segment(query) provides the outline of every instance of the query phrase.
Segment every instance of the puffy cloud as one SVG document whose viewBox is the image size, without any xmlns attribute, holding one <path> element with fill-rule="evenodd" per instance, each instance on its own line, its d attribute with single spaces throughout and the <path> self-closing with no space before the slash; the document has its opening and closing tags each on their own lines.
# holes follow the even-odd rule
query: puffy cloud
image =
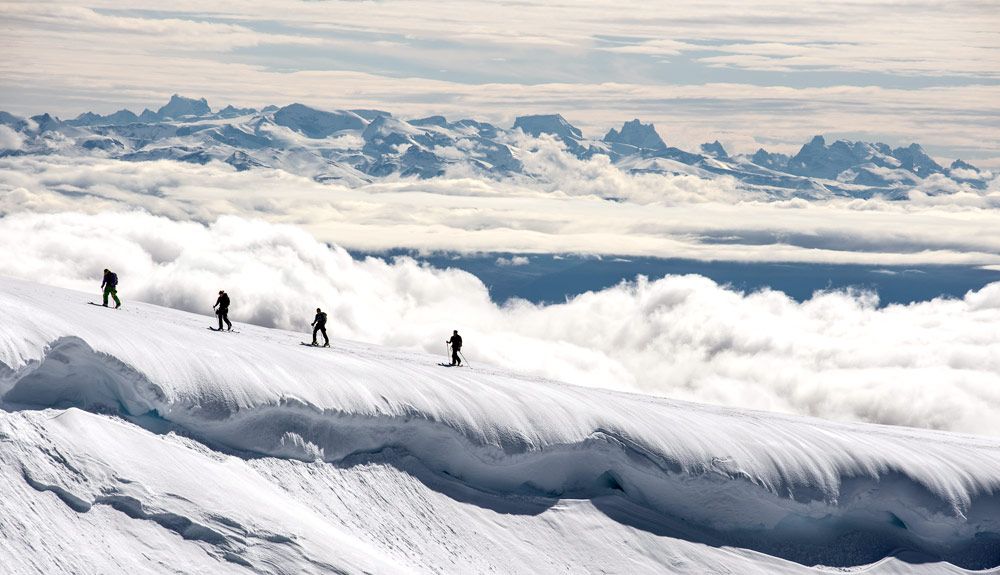
<svg viewBox="0 0 1000 575">
<path fill-rule="evenodd" d="M 24 140 L 22 136 L 16 131 L 7 126 L 0 125 L 0 150 L 19 150 L 23 146 Z"/>
<path fill-rule="evenodd" d="M 739 293 L 699 276 L 670 276 L 652 281 L 642 278 L 601 291 L 585 293 L 559 305 L 535 305 L 519 300 L 498 307 L 478 279 L 462 271 L 430 268 L 410 260 L 355 259 L 342 249 L 328 246 L 296 227 L 230 217 L 205 225 L 134 213 L 16 213 L 0 219 L 0 242 L 18 249 L 0 251 L 0 267 L 18 277 L 98 293 L 101 269 L 108 266 L 119 273 L 123 299 L 147 301 L 204 314 L 208 323 L 216 290 L 225 288 L 233 298 L 232 317 L 237 321 L 306 331 L 316 305 L 330 311 L 332 332 L 337 336 L 444 354 L 443 337 L 458 328 L 467 339 L 466 353 L 474 365 L 492 364 L 579 384 L 655 394 L 721 404 L 819 416 L 1000 435 L 1000 282 L 961 298 L 881 307 L 870 293 L 824 292 L 801 304 L 778 292 Z"/>
<path fill-rule="evenodd" d="M 514 256 L 510 257 L 498 257 L 495 262 L 497 266 L 506 267 L 515 267 L 528 265 L 530 263 L 530 259 L 525 256 Z"/>
</svg>

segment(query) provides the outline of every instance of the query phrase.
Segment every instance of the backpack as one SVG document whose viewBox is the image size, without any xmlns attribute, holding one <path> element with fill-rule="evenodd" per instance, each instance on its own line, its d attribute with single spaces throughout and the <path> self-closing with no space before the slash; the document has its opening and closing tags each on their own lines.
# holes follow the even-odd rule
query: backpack
<svg viewBox="0 0 1000 575">
<path fill-rule="evenodd" d="M 326 312 L 321 312 L 317 314 L 317 324 L 321 325 L 325 325 L 325 324 L 327 320 L 327 316 Z"/>
<path fill-rule="evenodd" d="M 108 284 L 113 287 L 116 287 L 118 282 L 118 277 L 116 273 L 112 272 L 111 272 L 109 276 L 109 280 Z"/>
</svg>

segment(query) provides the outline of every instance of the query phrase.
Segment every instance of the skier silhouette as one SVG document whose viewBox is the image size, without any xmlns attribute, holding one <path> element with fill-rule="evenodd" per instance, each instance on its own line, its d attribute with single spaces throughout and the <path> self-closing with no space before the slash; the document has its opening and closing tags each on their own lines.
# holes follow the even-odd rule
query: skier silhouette
<svg viewBox="0 0 1000 575">
<path fill-rule="evenodd" d="M 327 319 L 327 314 L 317 307 L 315 319 L 311 325 L 314 326 L 312 341 L 311 345 L 315 346 L 318 345 L 317 338 L 317 332 L 321 333 L 323 335 L 325 342 L 323 347 L 329 347 L 330 345 L 328 336 L 325 327 Z"/>
<path fill-rule="evenodd" d="M 223 327 L 223 321 L 227 325 L 228 331 L 232 331 L 232 324 L 228 318 L 228 310 L 230 303 L 230 299 L 224 290 L 220 290 L 218 299 L 213 307 L 216 311 L 219 321 L 218 331 L 222 331 Z"/>
<path fill-rule="evenodd" d="M 120 308 L 121 304 L 116 291 L 118 280 L 117 274 L 108 269 L 104 269 L 103 280 L 101 286 L 103 289 L 103 306 L 108 307 L 109 294 L 112 297 L 115 303 L 115 309 Z"/>
<path fill-rule="evenodd" d="M 453 334 L 450 339 L 445 342 L 450 344 L 452 352 L 452 366 L 461 366 L 461 359 L 459 355 L 462 345 L 462 337 L 459 335 L 457 330 L 453 330 Z"/>
</svg>

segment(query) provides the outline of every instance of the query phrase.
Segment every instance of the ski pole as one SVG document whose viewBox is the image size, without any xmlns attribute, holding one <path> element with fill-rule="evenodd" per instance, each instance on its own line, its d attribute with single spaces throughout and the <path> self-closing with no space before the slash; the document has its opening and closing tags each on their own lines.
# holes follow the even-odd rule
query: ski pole
<svg viewBox="0 0 1000 575">
<path fill-rule="evenodd" d="M 467 367 L 471 367 L 471 366 L 466 359 L 463 353 L 459 350 L 458 353 L 464 362 Z"/>
</svg>

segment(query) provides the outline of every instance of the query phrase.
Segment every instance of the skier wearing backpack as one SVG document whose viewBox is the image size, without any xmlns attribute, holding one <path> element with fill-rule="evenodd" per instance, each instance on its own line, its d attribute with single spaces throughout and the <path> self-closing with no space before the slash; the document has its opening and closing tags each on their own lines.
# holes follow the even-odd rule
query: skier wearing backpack
<svg viewBox="0 0 1000 575">
<path fill-rule="evenodd" d="M 328 336 L 325 327 L 327 319 L 327 314 L 317 307 L 315 318 L 311 325 L 314 327 L 312 341 L 312 346 L 318 346 L 317 337 L 318 332 L 323 335 L 325 342 L 323 347 L 329 347 L 330 345 Z"/>
<path fill-rule="evenodd" d="M 445 342 L 450 344 L 452 353 L 452 366 L 461 366 L 461 359 L 459 355 L 462 345 L 462 337 L 459 335 L 457 330 L 453 330 L 453 334 L 450 339 Z"/>
<path fill-rule="evenodd" d="M 224 321 L 227 326 L 228 331 L 232 331 L 232 324 L 228 318 L 228 310 L 230 303 L 230 299 L 228 295 L 224 290 L 220 290 L 218 299 L 213 307 L 216 311 L 219 321 L 219 326 L 217 331 L 222 331 Z"/>
<path fill-rule="evenodd" d="M 108 269 L 104 269 L 103 280 L 101 286 L 103 290 L 103 307 L 108 307 L 109 294 L 116 304 L 115 309 L 120 308 L 121 304 L 120 300 L 117 295 L 117 287 L 118 279 L 117 274 Z"/>
</svg>

